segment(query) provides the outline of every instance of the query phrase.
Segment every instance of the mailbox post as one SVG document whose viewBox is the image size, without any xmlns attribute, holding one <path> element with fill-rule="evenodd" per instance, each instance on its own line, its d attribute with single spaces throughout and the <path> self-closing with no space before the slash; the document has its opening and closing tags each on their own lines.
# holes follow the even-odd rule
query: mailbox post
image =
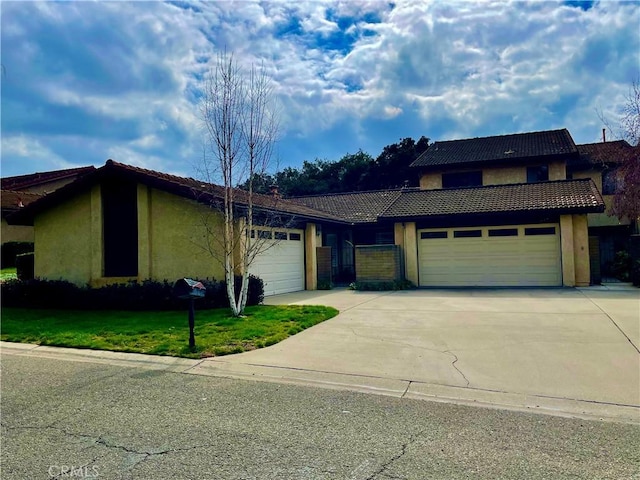
<svg viewBox="0 0 640 480">
<path fill-rule="evenodd" d="M 195 352 L 195 338 L 194 333 L 195 315 L 194 300 L 204 298 L 206 289 L 201 282 L 186 278 L 177 280 L 174 286 L 174 294 L 179 298 L 189 300 L 189 348 L 191 352 Z"/>
</svg>

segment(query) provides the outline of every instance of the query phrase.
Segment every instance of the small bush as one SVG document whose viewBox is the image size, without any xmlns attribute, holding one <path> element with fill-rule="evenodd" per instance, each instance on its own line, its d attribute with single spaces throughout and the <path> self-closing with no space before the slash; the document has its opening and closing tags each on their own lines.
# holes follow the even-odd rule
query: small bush
<svg viewBox="0 0 640 480">
<path fill-rule="evenodd" d="M 99 288 L 81 287 L 63 280 L 18 279 L 6 282 L 0 285 L 3 305 L 9 307 L 108 310 L 180 310 L 186 308 L 187 302 L 173 296 L 173 283 L 148 280 L 139 283 L 134 281 L 124 284 L 114 284 Z M 208 309 L 229 307 L 225 282 L 207 279 L 202 281 L 207 290 L 204 298 L 196 302 L 196 309 Z M 249 276 L 248 306 L 261 304 L 264 298 L 263 281 L 257 277 Z M 238 292 L 241 285 L 241 278 L 236 276 L 235 285 Z"/>
<path fill-rule="evenodd" d="M 395 280 L 397 281 L 379 282 L 354 282 L 349 285 L 350 290 L 369 291 L 390 291 L 405 290 L 415 288 L 414 284 L 408 280 Z"/>
<path fill-rule="evenodd" d="M 13 242 L 7 242 L 1 245 L 0 250 L 0 268 L 11 268 L 16 267 L 16 258 L 19 254 L 34 252 L 34 243 L 28 242 Z"/>
<path fill-rule="evenodd" d="M 15 259 L 17 278 L 21 280 L 30 280 L 34 278 L 34 252 L 18 254 Z"/>
<path fill-rule="evenodd" d="M 619 251 L 615 254 L 613 262 L 611 266 L 611 270 L 614 277 L 622 281 L 628 281 L 630 280 L 632 265 L 632 260 L 630 254 L 626 251 Z"/>
</svg>

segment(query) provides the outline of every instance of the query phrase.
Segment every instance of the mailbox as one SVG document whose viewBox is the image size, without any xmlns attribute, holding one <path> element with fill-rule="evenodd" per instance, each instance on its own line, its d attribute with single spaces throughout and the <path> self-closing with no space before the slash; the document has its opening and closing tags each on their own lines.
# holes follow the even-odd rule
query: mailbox
<svg viewBox="0 0 640 480">
<path fill-rule="evenodd" d="M 183 299 L 196 299 L 203 298 L 205 295 L 206 289 L 202 283 L 188 278 L 184 278 L 176 281 L 174 288 L 174 293 L 178 298 Z"/>
<path fill-rule="evenodd" d="M 189 315 L 188 319 L 189 323 L 189 347 L 192 352 L 196 352 L 194 331 L 195 315 L 194 300 L 203 298 L 205 297 L 206 289 L 201 282 L 186 278 L 176 280 L 174 287 L 174 295 L 181 299 L 189 300 Z"/>
</svg>

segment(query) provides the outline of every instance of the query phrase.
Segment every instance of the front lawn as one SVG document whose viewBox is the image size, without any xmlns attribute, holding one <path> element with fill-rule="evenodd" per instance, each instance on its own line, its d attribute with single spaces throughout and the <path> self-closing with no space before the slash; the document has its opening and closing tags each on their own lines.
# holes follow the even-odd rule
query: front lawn
<svg viewBox="0 0 640 480">
<path fill-rule="evenodd" d="M 196 353 L 190 353 L 188 346 L 189 331 L 187 311 L 100 311 L 44 310 L 16 308 L 3 308 L 0 335 L 0 340 L 59 346 L 197 358 L 237 353 L 271 345 L 338 314 L 335 308 L 320 306 L 261 306 L 246 307 L 245 318 L 236 318 L 230 315 L 229 309 L 220 309 L 196 311 L 195 325 Z"/>
<path fill-rule="evenodd" d="M 0 270 L 0 281 L 5 281 L 15 279 L 17 278 L 17 271 L 15 267 L 11 267 L 13 268 L 4 268 Z"/>
</svg>

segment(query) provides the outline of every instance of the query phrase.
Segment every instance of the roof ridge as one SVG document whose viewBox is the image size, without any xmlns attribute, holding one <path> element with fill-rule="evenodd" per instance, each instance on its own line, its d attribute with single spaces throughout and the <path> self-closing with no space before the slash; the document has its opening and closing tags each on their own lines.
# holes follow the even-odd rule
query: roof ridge
<svg viewBox="0 0 640 480">
<path fill-rule="evenodd" d="M 492 135 L 477 137 L 468 137 L 460 139 L 454 139 L 434 141 L 428 148 L 429 148 L 438 143 L 467 141 L 478 140 L 511 137 L 544 133 L 550 133 L 561 132 L 565 131 L 571 136 L 567 128 L 559 128 L 561 129 L 541 130 L 529 132 L 520 132 L 507 134 L 497 135 Z"/>
<path fill-rule="evenodd" d="M 387 189 L 365 190 L 361 191 L 339 192 L 319 194 L 288 197 L 290 199 L 297 199 L 312 198 L 332 196 L 350 195 L 357 194 L 373 193 L 384 192 L 400 192 L 410 190 L 415 190 L 420 188 L 418 187 L 397 187 L 393 188 Z"/>
</svg>

